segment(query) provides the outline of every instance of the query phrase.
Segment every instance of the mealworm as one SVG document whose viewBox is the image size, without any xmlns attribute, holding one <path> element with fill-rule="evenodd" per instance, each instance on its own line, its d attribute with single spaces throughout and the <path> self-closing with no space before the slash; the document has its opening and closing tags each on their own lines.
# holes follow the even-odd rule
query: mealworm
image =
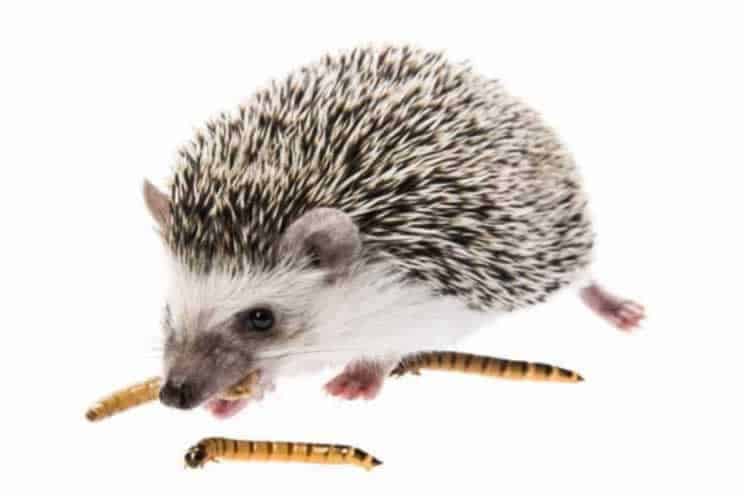
<svg viewBox="0 0 744 496">
<path fill-rule="evenodd" d="M 185 456 L 185 462 L 188 467 L 193 468 L 203 467 L 208 461 L 215 461 L 219 459 L 241 461 L 270 461 L 327 464 L 347 464 L 359 466 L 369 470 L 383 463 L 365 451 L 346 445 L 339 445 L 316 443 L 282 442 L 264 441 L 249 441 L 214 437 L 203 439 L 189 449 Z"/>
<path fill-rule="evenodd" d="M 100 400 L 87 410 L 86 417 L 90 421 L 98 421 L 142 404 L 153 401 L 158 399 L 162 379 L 158 377 L 153 377 L 143 382 L 138 383 L 117 391 Z M 231 400 L 250 397 L 259 375 L 258 371 L 253 371 L 240 382 L 230 388 L 225 392 L 219 395 L 220 398 Z"/>
<path fill-rule="evenodd" d="M 259 376 L 260 375 L 258 371 L 254 370 L 240 382 L 236 384 L 220 395 L 220 398 L 230 400 L 235 400 L 249 397 L 252 395 L 254 387 L 258 382 Z"/>
<path fill-rule="evenodd" d="M 490 357 L 457 352 L 443 351 L 428 351 L 405 356 L 393 370 L 390 375 L 395 376 L 401 376 L 407 373 L 419 374 L 419 369 L 426 369 L 451 371 L 517 380 L 527 380 L 553 382 L 580 382 L 584 380 L 582 376 L 573 371 L 548 364 Z"/>
<path fill-rule="evenodd" d="M 160 377 L 154 377 L 145 381 L 117 391 L 106 397 L 100 400 L 87 410 L 86 417 L 89 421 L 98 421 L 134 407 L 154 400 L 158 398 L 161 382 Z"/>
</svg>

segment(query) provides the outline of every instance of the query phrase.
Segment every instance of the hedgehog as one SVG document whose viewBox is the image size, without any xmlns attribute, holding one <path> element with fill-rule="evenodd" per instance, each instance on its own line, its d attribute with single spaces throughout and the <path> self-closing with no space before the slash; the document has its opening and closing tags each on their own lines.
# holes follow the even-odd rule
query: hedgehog
<svg viewBox="0 0 744 496">
<path fill-rule="evenodd" d="M 235 110 L 212 117 L 178 152 L 165 192 L 145 179 L 144 201 L 157 227 L 169 266 L 169 288 L 164 309 L 163 384 L 159 398 L 165 405 L 186 410 L 203 404 L 221 419 L 241 411 L 247 400 L 226 400 L 218 394 L 253 370 L 260 372 L 257 400 L 280 379 L 336 366 L 340 372 L 324 386 L 327 393 L 344 399 L 375 398 L 386 377 L 403 355 L 449 345 L 491 323 L 500 315 L 540 304 L 571 286 L 591 309 L 621 329 L 634 329 L 644 316 L 644 307 L 607 291 L 594 280 L 590 271 L 595 236 L 577 165 L 557 134 L 536 111 L 506 91 L 500 81 L 480 74 L 466 61 L 450 61 L 445 53 L 406 45 L 368 45 L 326 55 L 261 88 Z"/>
</svg>

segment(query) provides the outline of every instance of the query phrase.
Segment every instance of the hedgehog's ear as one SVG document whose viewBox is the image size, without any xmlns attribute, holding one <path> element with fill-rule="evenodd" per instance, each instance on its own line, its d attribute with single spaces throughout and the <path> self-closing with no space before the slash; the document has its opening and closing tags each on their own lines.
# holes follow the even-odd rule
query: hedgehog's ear
<svg viewBox="0 0 744 496">
<path fill-rule="evenodd" d="M 170 220 L 170 201 L 168 196 L 162 192 L 148 180 L 144 180 L 143 193 L 146 206 L 151 215 L 157 224 L 161 232 L 164 232 Z"/>
<path fill-rule="evenodd" d="M 317 208 L 304 214 L 289 227 L 284 234 L 279 245 L 279 253 L 284 256 L 291 255 L 310 255 L 316 258 L 320 267 L 328 271 L 328 282 L 334 282 L 347 275 L 353 263 L 359 255 L 361 248 L 361 242 L 358 228 L 350 217 L 339 210 L 331 208 Z"/>
</svg>

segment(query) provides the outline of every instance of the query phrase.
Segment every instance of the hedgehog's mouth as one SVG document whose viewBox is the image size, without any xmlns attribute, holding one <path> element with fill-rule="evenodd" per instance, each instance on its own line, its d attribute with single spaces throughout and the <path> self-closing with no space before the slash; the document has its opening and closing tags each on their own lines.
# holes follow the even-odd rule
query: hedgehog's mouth
<svg viewBox="0 0 744 496">
<path fill-rule="evenodd" d="M 205 403 L 205 407 L 211 412 L 213 416 L 219 419 L 225 419 L 233 416 L 242 411 L 249 402 L 249 399 L 225 399 L 217 397 L 209 400 Z"/>
<path fill-rule="evenodd" d="M 204 405 L 216 418 L 221 419 L 229 418 L 242 411 L 249 402 L 251 398 L 256 396 L 256 392 L 258 382 L 261 372 L 259 369 L 254 369 L 246 377 L 223 392 L 216 395 L 207 401 Z"/>
</svg>

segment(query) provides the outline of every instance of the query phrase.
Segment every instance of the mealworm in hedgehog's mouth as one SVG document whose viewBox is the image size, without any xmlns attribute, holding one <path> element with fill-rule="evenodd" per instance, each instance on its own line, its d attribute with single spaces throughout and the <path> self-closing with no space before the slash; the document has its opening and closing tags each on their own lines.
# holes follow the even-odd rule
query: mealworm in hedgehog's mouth
<svg viewBox="0 0 744 496">
<path fill-rule="evenodd" d="M 232 417 L 241 411 L 249 403 L 249 398 L 255 394 L 255 388 L 261 373 L 259 369 L 255 369 L 243 379 L 224 392 L 216 395 L 205 403 L 205 407 L 218 419 L 224 419 Z"/>
</svg>

